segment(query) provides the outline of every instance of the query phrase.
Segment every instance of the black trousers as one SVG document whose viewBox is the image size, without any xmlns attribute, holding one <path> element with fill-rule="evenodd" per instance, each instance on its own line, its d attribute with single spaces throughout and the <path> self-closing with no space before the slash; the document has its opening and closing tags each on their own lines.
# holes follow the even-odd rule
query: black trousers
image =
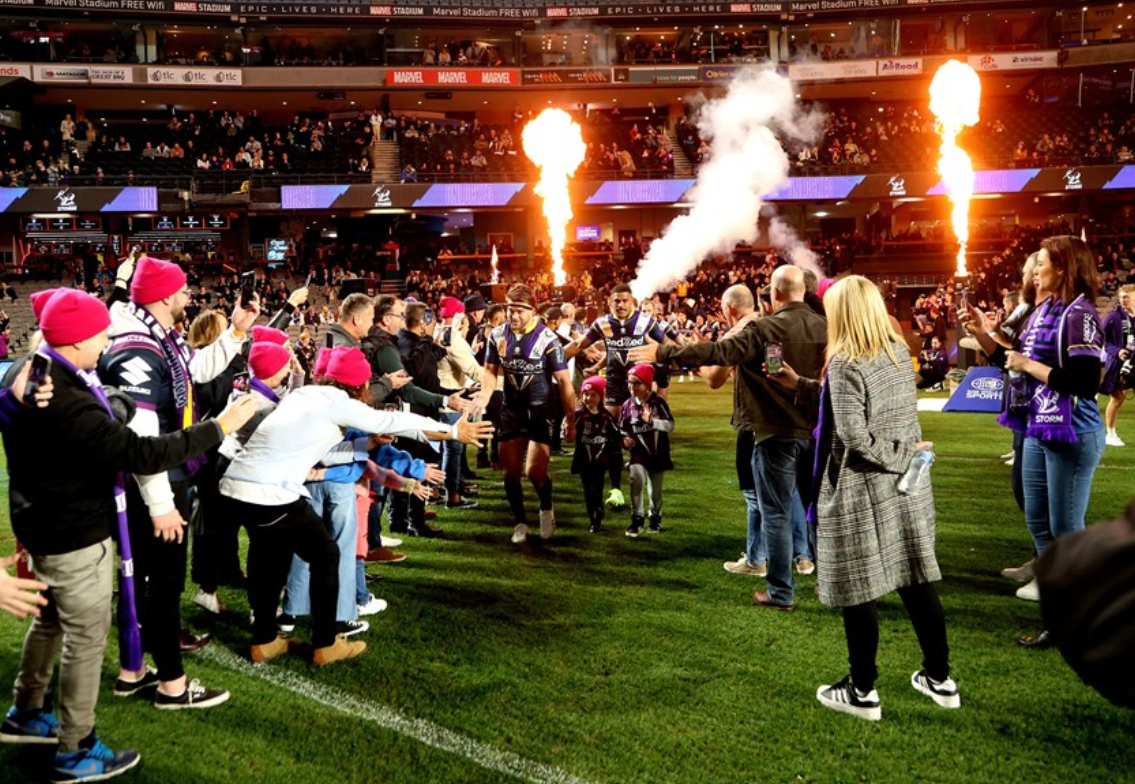
<svg viewBox="0 0 1135 784">
<path fill-rule="evenodd" d="M 308 563 L 310 568 L 310 598 L 313 628 L 312 644 L 316 649 L 334 644 L 336 633 L 336 605 L 339 587 L 338 572 L 339 550 L 320 518 L 304 497 L 284 506 L 262 506 L 228 498 L 226 504 L 233 518 L 241 520 L 249 535 L 248 573 L 249 599 L 254 616 L 252 639 L 254 645 L 269 643 L 277 638 L 276 612 L 294 554 Z"/>
<path fill-rule="evenodd" d="M 949 678 L 949 652 L 944 614 L 937 592 L 930 582 L 898 588 L 898 593 L 904 604 L 918 639 L 923 656 L 922 667 L 932 679 L 939 681 Z M 878 674 L 876 660 L 879 638 L 879 629 L 876 601 L 842 608 L 852 681 L 861 692 L 873 690 Z"/>
<path fill-rule="evenodd" d="M 150 651 L 161 681 L 173 681 L 185 675 L 181 660 L 180 641 L 181 622 L 180 615 L 181 597 L 185 587 L 189 533 L 187 528 L 181 542 L 166 542 L 155 536 L 150 514 L 136 483 L 131 479 L 127 484 L 127 509 L 135 578 L 136 606 L 144 650 Z M 176 508 L 188 523 L 191 516 L 191 506 L 189 498 L 190 480 L 171 482 Z"/>
<path fill-rule="evenodd" d="M 223 501 L 218 488 L 220 478 L 229 461 L 213 449 L 208 455 L 208 462 L 195 477 L 196 491 L 193 505 L 191 563 L 191 577 L 194 583 L 207 593 L 214 593 L 221 584 L 239 584 L 242 573 L 239 556 L 239 521 L 232 516 L 224 513 Z"/>
<path fill-rule="evenodd" d="M 603 518 L 604 514 L 603 491 L 607 473 L 607 466 L 601 463 L 588 464 L 581 472 L 580 476 L 583 484 L 584 496 L 588 517 L 593 520 Z"/>
</svg>

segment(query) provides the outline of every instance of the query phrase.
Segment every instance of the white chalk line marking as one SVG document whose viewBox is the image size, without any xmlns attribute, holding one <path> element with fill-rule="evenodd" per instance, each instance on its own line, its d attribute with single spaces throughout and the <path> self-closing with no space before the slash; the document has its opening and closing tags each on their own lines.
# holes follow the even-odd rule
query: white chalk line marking
<svg viewBox="0 0 1135 784">
<path fill-rule="evenodd" d="M 296 674 L 264 664 L 252 664 L 215 642 L 201 651 L 198 655 L 228 669 L 256 678 L 357 719 L 367 721 L 410 738 L 428 746 L 463 757 L 486 769 L 505 774 L 535 784 L 597 784 L 554 767 L 526 759 L 512 752 L 503 751 L 425 720 L 407 716 L 391 708 L 360 699 L 342 690 L 314 682 Z"/>
</svg>

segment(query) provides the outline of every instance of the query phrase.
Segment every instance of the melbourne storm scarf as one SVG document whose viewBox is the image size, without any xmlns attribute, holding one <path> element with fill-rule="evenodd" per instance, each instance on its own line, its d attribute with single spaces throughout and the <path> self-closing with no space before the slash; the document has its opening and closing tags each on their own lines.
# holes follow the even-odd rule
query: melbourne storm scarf
<svg viewBox="0 0 1135 784">
<path fill-rule="evenodd" d="M 1073 424 L 1074 397 L 1057 392 L 1039 380 L 1026 374 L 1025 378 L 1028 406 L 1021 408 L 1007 408 L 998 418 L 999 423 L 1029 437 L 1048 442 L 1074 443 L 1078 440 Z M 1078 298 L 1068 305 L 1054 298 L 1050 298 L 1036 308 L 1021 337 L 1021 352 L 1024 356 L 1051 367 L 1063 367 L 1067 332 L 1066 319 L 1082 297 Z"/>
<path fill-rule="evenodd" d="M 117 537 L 119 553 L 119 583 L 120 599 L 118 604 L 120 649 L 120 663 L 125 669 L 135 672 L 143 670 L 143 653 L 135 601 L 134 570 L 127 514 L 126 478 L 124 472 L 117 472 L 114 493 L 117 522 Z M 114 417 L 109 401 L 96 373 L 82 371 L 49 346 L 45 345 L 41 350 L 55 362 L 73 371 L 87 386 L 96 399 L 101 403 L 113 421 Z"/>
<path fill-rule="evenodd" d="M 149 338 L 152 343 L 158 347 L 170 371 L 173 396 L 178 410 L 178 419 L 182 429 L 189 427 L 197 422 L 196 400 L 194 395 L 190 363 L 193 357 L 193 350 L 177 331 L 164 329 L 149 311 L 133 302 L 127 302 L 126 309 L 146 327 L 147 332 L 141 333 Z M 208 461 L 203 455 L 189 461 L 185 467 L 186 475 L 191 476 Z M 154 348 L 150 343 L 143 343 L 143 347 Z"/>
</svg>

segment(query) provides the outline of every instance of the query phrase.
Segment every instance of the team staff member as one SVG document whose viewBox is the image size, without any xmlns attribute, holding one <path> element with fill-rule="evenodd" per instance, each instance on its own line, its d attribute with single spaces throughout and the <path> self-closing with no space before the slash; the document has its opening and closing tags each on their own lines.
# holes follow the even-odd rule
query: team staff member
<svg viewBox="0 0 1135 784">
<path fill-rule="evenodd" d="M 111 310 L 110 346 L 98 365 L 102 380 L 123 390 L 135 400 L 138 410 L 129 426 L 141 436 L 175 432 L 195 423 L 199 414 L 193 386 L 220 375 L 241 351 L 260 309 L 255 302 L 247 310 L 239 306 L 233 311 L 229 328 L 209 346 L 195 353 L 173 326 L 184 319 L 189 293 L 185 271 L 175 264 L 143 256 L 137 263 L 130 285 L 130 301 L 116 303 Z M 194 475 L 206 462 L 198 458 L 168 472 L 135 476 L 128 489 L 128 509 L 138 584 L 146 589 L 137 595 L 144 642 L 152 654 L 158 672 L 122 670 L 116 691 L 121 697 L 157 686 L 153 703 L 161 709 L 206 708 L 221 704 L 230 697 L 227 691 L 205 688 L 196 680 L 190 689 L 181 660 L 180 602 L 185 582 L 187 544 L 184 532 L 191 512 L 188 491 Z"/>
<path fill-rule="evenodd" d="M 547 540 L 554 534 L 556 526 L 552 500 L 552 482 L 548 473 L 550 458 L 553 380 L 557 382 L 564 411 L 575 411 L 575 396 L 562 345 L 556 335 L 537 319 L 534 293 L 529 287 L 517 284 L 509 289 L 507 296 L 508 321 L 491 332 L 480 391 L 476 399 L 477 410 L 485 411 L 497 384 L 498 369 L 504 373 L 504 396 L 500 425 L 500 447 L 506 494 L 515 523 L 512 541 L 518 544 L 527 541 L 528 527 L 523 496 L 522 475 L 527 474 L 539 497 L 540 537 Z M 570 442 L 575 436 L 575 419 L 568 419 L 566 437 Z"/>
<path fill-rule="evenodd" d="M 52 359 L 53 398 L 48 408 L 20 410 L 3 431 L 4 448 L 9 457 L 11 519 L 14 532 L 29 552 L 36 577 L 50 587 L 50 610 L 36 618 L 27 632 L 15 688 L 15 702 L 0 730 L 3 742 L 58 744 L 53 781 L 111 778 L 135 766 L 140 759 L 137 751 L 111 751 L 95 734 L 95 709 L 110 622 L 115 559 L 112 538 L 118 528 L 117 503 L 123 500 L 118 471 L 154 473 L 179 465 L 219 444 L 225 433 L 238 429 L 255 412 L 251 401 L 239 401 L 217 418 L 161 437 L 143 438 L 116 420 L 94 369 L 106 344 L 111 318 L 103 303 L 82 291 L 68 290 L 54 293 L 41 316 L 44 344 L 38 351 Z M 62 651 L 59 679 L 60 722 L 57 729 L 52 716 L 43 710 L 55 656 Z M 60 443 L 84 457 L 80 461 L 60 461 Z M 9 396 L 3 405 L 16 405 Z"/>
</svg>

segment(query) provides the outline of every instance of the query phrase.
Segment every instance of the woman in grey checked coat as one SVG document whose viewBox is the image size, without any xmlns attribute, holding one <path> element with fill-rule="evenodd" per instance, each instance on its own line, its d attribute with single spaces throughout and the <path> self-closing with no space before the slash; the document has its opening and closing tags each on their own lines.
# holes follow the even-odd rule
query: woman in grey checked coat
<svg viewBox="0 0 1135 784">
<path fill-rule="evenodd" d="M 932 490 L 928 480 L 912 495 L 899 494 L 897 486 L 916 451 L 924 446 L 917 416 L 915 378 L 907 346 L 891 326 L 882 297 L 873 283 L 857 275 L 839 280 L 825 296 L 829 335 L 824 383 L 797 378 L 789 368 L 780 382 L 796 387 L 798 403 L 820 394 L 822 410 L 818 431 L 812 518 L 816 522 L 818 591 L 821 602 L 842 609 L 851 673 L 837 684 L 820 686 L 816 697 L 824 706 L 870 720 L 881 719 L 881 704 L 875 688 L 879 633 L 876 600 L 897 590 L 911 618 L 924 657 L 923 668 L 911 675 L 911 686 L 945 708 L 961 706 L 956 684 L 949 678 L 949 655 L 944 614 L 932 582 L 942 579 L 935 555 L 935 514 Z"/>
</svg>

